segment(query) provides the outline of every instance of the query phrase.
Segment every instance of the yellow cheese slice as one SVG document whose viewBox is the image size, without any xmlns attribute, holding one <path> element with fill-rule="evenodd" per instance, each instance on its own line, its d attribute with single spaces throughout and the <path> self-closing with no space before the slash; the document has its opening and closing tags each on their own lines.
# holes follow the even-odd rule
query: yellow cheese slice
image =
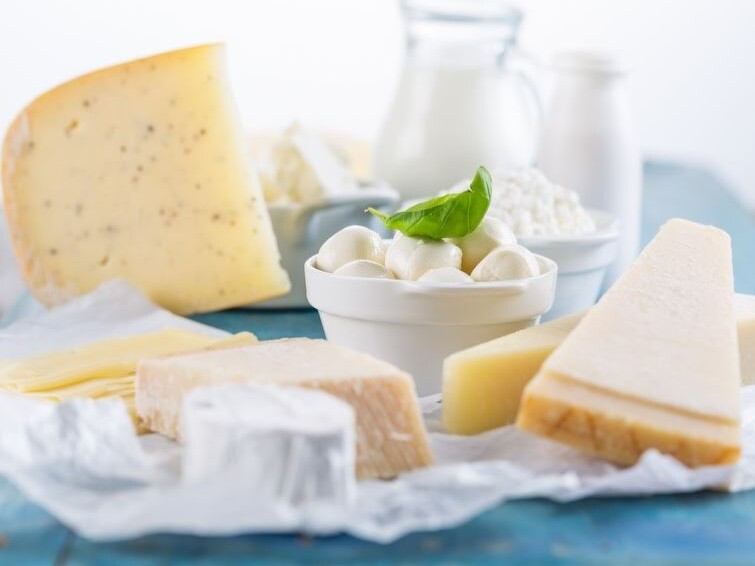
<svg viewBox="0 0 755 566">
<path fill-rule="evenodd" d="M 287 276 L 280 266 L 278 248 L 256 175 L 248 163 L 243 134 L 226 77 L 224 51 L 221 45 L 205 45 L 146 58 L 99 70 L 66 83 L 40 96 L 21 112 L 7 131 L 3 149 L 2 175 L 7 221 L 19 266 L 32 293 L 46 305 L 59 304 L 95 288 L 104 281 L 121 276 L 137 286 L 155 302 L 178 313 L 209 311 L 245 304 L 283 294 L 290 288 Z"/>
<path fill-rule="evenodd" d="M 198 352 L 142 361 L 139 365 L 136 384 L 136 408 L 147 428 L 173 438 L 181 437 L 181 410 L 185 394 L 193 388 L 215 384 L 252 381 L 319 389 L 342 399 L 354 407 L 357 421 L 357 476 L 362 477 L 390 477 L 412 469 L 429 465 L 432 458 L 412 378 L 406 373 L 387 363 L 323 340 L 291 339 L 264 341 L 256 345 L 213 351 Z"/>
<path fill-rule="evenodd" d="M 158 332 L 96 342 L 61 351 L 53 352 L 15 361 L 0 368 L 0 387 L 18 392 L 48 391 L 95 379 L 119 378 L 135 373 L 139 358 L 159 356 L 206 347 L 218 340 L 207 335 L 181 330 L 169 329 Z"/>
<path fill-rule="evenodd" d="M 724 231 L 678 219 L 667 222 L 631 267 L 581 321 L 543 365 L 536 377 L 526 386 L 517 422 L 518 427 L 563 442 L 621 464 L 633 464 L 646 449 L 654 448 L 671 455 L 690 466 L 731 463 L 738 459 L 740 452 L 739 362 L 733 300 L 733 282 L 730 239 Z"/>
<path fill-rule="evenodd" d="M 174 354 L 208 348 L 218 348 L 249 344 L 258 341 L 252 333 L 243 332 L 222 339 L 184 330 L 169 329 L 158 332 L 96 342 L 65 350 L 53 352 L 11 362 L 0 368 L 0 387 L 17 392 L 29 393 L 36 392 L 53 399 L 61 400 L 77 396 L 99 397 L 109 394 L 113 388 L 118 389 L 125 385 L 133 384 L 132 378 L 140 359 Z"/>
<path fill-rule="evenodd" d="M 584 315 L 586 311 L 530 327 L 454 354 L 444 361 L 442 419 L 447 432 L 454 434 L 475 434 L 513 423 L 518 413 L 521 395 L 525 385 L 534 377 L 547 357 L 559 346 Z M 737 323 L 742 386 L 755 383 L 755 295 L 735 294 L 734 307 Z"/>
<path fill-rule="evenodd" d="M 738 337 L 740 356 L 740 370 L 742 383 L 746 385 L 755 384 L 755 296 L 751 295 L 736 294 L 734 298 L 734 306 L 737 319 L 738 329 Z"/>
</svg>

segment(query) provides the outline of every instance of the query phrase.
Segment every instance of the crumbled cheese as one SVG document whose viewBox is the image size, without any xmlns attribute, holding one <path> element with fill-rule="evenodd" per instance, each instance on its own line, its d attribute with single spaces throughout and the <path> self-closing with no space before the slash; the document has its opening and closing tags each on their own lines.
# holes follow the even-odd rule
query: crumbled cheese
<svg viewBox="0 0 755 566">
<path fill-rule="evenodd" d="M 578 235 L 593 232 L 597 229 L 593 219 L 580 203 L 577 193 L 549 181 L 539 170 L 532 168 L 512 168 L 497 171 L 493 173 L 492 199 L 488 215 L 503 221 L 517 237 L 538 236 Z M 469 181 L 454 187 L 454 190 L 461 190 L 469 186 Z"/>
<path fill-rule="evenodd" d="M 292 202 L 305 204 L 319 201 L 329 196 L 353 192 L 359 190 L 358 182 L 349 170 L 344 159 L 335 152 L 333 148 L 319 137 L 301 128 L 297 123 L 286 129 L 284 134 L 274 145 L 268 155 L 264 156 L 259 167 L 266 202 Z"/>
</svg>

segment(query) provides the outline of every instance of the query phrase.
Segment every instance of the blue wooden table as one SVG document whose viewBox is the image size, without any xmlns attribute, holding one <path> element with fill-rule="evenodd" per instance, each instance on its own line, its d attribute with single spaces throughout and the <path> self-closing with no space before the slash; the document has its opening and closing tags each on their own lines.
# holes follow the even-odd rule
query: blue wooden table
<svg viewBox="0 0 755 566">
<path fill-rule="evenodd" d="M 0 564 L 115 564 L 119 565 L 196 564 L 376 564 L 585 564 L 654 565 L 668 564 L 755 565 L 755 491 L 735 495 L 707 492 L 697 494 L 630 499 L 624 498 L 589 500 L 564 505 L 537 500 L 506 503 L 453 530 L 410 535 L 389 546 L 366 543 L 345 535 L 316 539 L 293 535 L 254 535 L 215 539 L 186 536 L 154 536 L 120 543 L 96 544 L 79 538 L 44 511 L 29 502 L 10 485 L 0 479 Z M 720 226 L 732 235 L 737 291 L 755 293 L 755 218 L 743 210 L 724 185 L 704 170 L 649 163 L 645 171 L 643 235 L 646 242 L 666 219 L 677 216 Z M 261 338 L 323 335 L 315 312 L 304 310 L 281 312 L 232 311 L 197 316 L 198 320 L 232 331 L 251 330 Z"/>
</svg>

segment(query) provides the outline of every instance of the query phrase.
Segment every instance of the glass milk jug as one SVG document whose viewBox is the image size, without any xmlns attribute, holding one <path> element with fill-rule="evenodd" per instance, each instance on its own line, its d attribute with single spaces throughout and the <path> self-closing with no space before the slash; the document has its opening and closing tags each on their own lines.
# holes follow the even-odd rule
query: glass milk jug
<svg viewBox="0 0 755 566">
<path fill-rule="evenodd" d="M 500 167 L 532 165 L 536 155 L 540 122 L 540 107 L 537 93 L 529 73 L 529 61 L 514 49 L 522 16 L 518 10 L 499 0 L 403 0 L 402 8 L 406 29 L 406 56 L 397 91 L 378 140 L 375 156 L 376 174 L 398 190 L 404 199 L 429 196 L 471 177 L 478 166 L 483 165 L 492 170 Z"/>
</svg>

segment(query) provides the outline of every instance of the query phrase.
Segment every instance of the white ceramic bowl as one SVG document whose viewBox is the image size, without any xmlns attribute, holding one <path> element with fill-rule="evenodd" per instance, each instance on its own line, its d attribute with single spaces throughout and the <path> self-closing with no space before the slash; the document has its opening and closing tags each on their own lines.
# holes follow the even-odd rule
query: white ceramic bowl
<svg viewBox="0 0 755 566">
<path fill-rule="evenodd" d="M 600 295 L 607 269 L 616 259 L 619 230 L 616 217 L 606 212 L 594 209 L 587 209 L 595 221 L 597 230 L 592 233 L 578 236 L 518 237 L 518 242 L 534 253 L 545 256 L 555 261 L 558 266 L 558 276 L 554 302 L 552 307 L 542 318 L 543 322 L 549 320 L 588 308 L 594 304 Z"/>
<path fill-rule="evenodd" d="M 373 229 L 380 229 L 377 220 L 371 215 L 364 212 L 366 208 L 371 207 L 393 211 L 400 200 L 399 194 L 393 189 L 383 183 L 364 187 L 358 192 L 350 194 L 330 197 L 320 202 L 304 205 L 297 203 L 271 203 L 268 208 L 281 256 L 282 267 L 288 272 L 291 283 L 291 291 L 284 296 L 251 305 L 250 308 L 275 309 L 309 307 L 305 292 L 304 275 L 302 267 L 306 259 L 316 253 L 327 238 L 343 228 L 352 225 L 363 225 Z"/>
<path fill-rule="evenodd" d="M 541 315 L 549 309 L 553 301 L 557 270 L 556 263 L 544 257 L 536 256 L 542 271 L 540 276 L 514 281 L 456 284 L 422 283 L 410 281 L 338 276 L 316 269 L 314 255 L 305 264 L 306 291 L 308 300 L 318 311 L 328 340 L 373 355 L 409 372 L 414 378 L 419 396 L 440 393 L 442 384 L 442 361 L 450 354 L 537 323 Z"/>
</svg>

